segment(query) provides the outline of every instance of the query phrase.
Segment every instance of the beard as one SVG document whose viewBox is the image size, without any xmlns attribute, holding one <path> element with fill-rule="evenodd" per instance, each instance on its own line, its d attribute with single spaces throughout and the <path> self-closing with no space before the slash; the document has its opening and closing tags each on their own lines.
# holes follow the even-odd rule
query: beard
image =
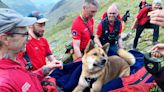
<svg viewBox="0 0 164 92">
<path fill-rule="evenodd" d="M 113 19 L 109 19 L 109 22 L 112 23 L 115 21 Z"/>
<path fill-rule="evenodd" d="M 93 18 L 93 15 L 89 15 L 88 19 L 89 18 Z"/>
<path fill-rule="evenodd" d="M 33 31 L 36 36 L 39 37 L 43 37 L 43 33 L 35 31 Z"/>
<path fill-rule="evenodd" d="M 114 17 L 109 18 L 108 16 L 108 20 L 111 24 L 112 23 L 115 21 L 115 17 Z"/>
</svg>

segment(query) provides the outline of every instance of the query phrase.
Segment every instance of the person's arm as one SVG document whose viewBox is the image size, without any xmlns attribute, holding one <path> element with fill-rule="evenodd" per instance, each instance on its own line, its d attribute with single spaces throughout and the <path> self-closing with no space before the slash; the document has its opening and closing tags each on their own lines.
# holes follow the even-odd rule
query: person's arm
<svg viewBox="0 0 164 92">
<path fill-rule="evenodd" d="M 57 61 L 53 62 L 53 61 L 49 63 L 38 69 L 32 72 L 37 75 L 38 79 L 41 80 L 50 73 L 50 71 L 55 69 L 58 68 L 63 69 L 63 63 L 61 61 Z"/>
<path fill-rule="evenodd" d="M 156 11 L 152 11 L 150 15 L 150 23 L 158 25 L 164 28 L 164 10 L 154 10 Z"/>
<path fill-rule="evenodd" d="M 80 29 L 82 29 L 80 25 L 82 23 L 78 21 L 80 20 L 77 18 L 73 21 L 71 31 L 72 36 L 73 48 L 73 53 L 74 51 L 73 55 L 73 59 L 75 60 L 82 57 L 82 54 L 80 50 L 80 46 L 82 34 L 81 35 L 82 31 L 81 33 L 82 30 Z"/>
<path fill-rule="evenodd" d="M 47 67 L 51 70 L 55 68 L 59 68 L 62 69 L 63 67 L 62 66 L 63 62 L 59 60 L 58 60 L 53 56 L 55 55 L 51 55 L 47 56 L 47 57 L 50 62 L 50 64 L 47 64 L 46 67 Z M 51 64 L 52 64 L 52 65 L 51 66 Z"/>
<path fill-rule="evenodd" d="M 121 35 L 121 32 L 119 35 L 118 41 L 118 45 L 121 50 L 123 48 L 123 44 L 121 43 L 123 43 Z"/>
<path fill-rule="evenodd" d="M 94 40 L 97 45 L 101 48 L 102 48 L 102 45 L 99 39 L 100 36 L 96 35 L 95 36 Z"/>
<path fill-rule="evenodd" d="M 45 47 L 47 55 L 46 58 L 47 56 L 48 61 L 53 62 L 54 60 L 54 62 L 58 61 L 54 56 L 51 49 L 50 50 L 50 46 L 47 40 L 48 39 L 43 39 L 45 40 L 45 44 L 46 46 Z"/>
<path fill-rule="evenodd" d="M 101 48 L 102 48 L 102 45 L 99 39 L 99 38 L 102 34 L 102 23 L 100 22 L 97 27 L 96 35 L 95 36 L 94 40 L 97 45 Z"/>
<path fill-rule="evenodd" d="M 82 54 L 80 50 L 80 40 L 77 40 L 73 39 L 73 42 L 74 54 L 76 58 L 77 59 L 82 57 Z"/>
<path fill-rule="evenodd" d="M 132 27 L 132 31 L 133 29 L 134 31 L 139 23 L 138 24 L 138 20 L 142 20 L 143 17 L 145 13 L 147 13 L 149 9 L 147 8 L 149 7 L 145 8 L 144 8 L 140 10 L 135 19 Z"/>
<path fill-rule="evenodd" d="M 51 70 L 58 68 L 63 69 L 63 62 L 58 60 L 53 56 L 52 51 L 51 51 L 47 40 L 45 39 L 46 44 L 47 48 L 46 46 L 47 53 L 47 57 L 48 61 L 49 61 L 51 62 L 45 65 L 41 68 L 37 70 L 33 71 L 33 73 L 35 73 L 41 81 L 45 76 L 47 76 Z"/>
<path fill-rule="evenodd" d="M 121 34 L 123 31 L 123 27 L 121 23 L 120 28 L 118 38 L 118 46 L 121 50 L 123 47 L 123 42 Z"/>
<path fill-rule="evenodd" d="M 0 83 L 0 92 L 8 92 L 15 91 L 15 89 L 8 83 Z"/>
<path fill-rule="evenodd" d="M 9 92 L 13 89 L 10 89 L 7 87 L 0 86 L 0 92 Z"/>
<path fill-rule="evenodd" d="M 138 19 L 136 18 L 133 24 L 132 29 L 133 30 L 135 30 L 138 24 Z"/>
<path fill-rule="evenodd" d="M 4 76 L 6 75 L 2 76 L 0 76 L 0 92 L 16 92 L 17 91 L 16 86 L 16 85 L 13 80 L 13 78 L 9 78 L 9 76 L 8 75 Z"/>
<path fill-rule="evenodd" d="M 52 65 L 53 63 L 57 65 L 53 68 L 58 68 L 62 69 L 63 67 L 62 66 L 63 62 L 59 60 L 58 60 L 53 56 L 55 55 L 51 55 L 47 56 L 47 57 L 50 62 L 53 62 Z M 60 65 L 61 65 L 61 66 L 60 67 Z"/>
<path fill-rule="evenodd" d="M 49 55 L 48 57 L 47 55 L 47 59 L 51 62 L 54 61 L 58 61 L 53 55 Z"/>
</svg>

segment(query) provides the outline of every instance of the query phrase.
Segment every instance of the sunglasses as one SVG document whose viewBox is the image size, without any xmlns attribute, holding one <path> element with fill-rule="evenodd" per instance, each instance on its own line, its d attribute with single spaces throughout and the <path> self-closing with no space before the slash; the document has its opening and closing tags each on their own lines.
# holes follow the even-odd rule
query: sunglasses
<svg viewBox="0 0 164 92">
<path fill-rule="evenodd" d="M 113 15 L 111 14 L 115 15 L 117 13 L 107 13 L 109 14 Z"/>
<path fill-rule="evenodd" d="M 16 34 L 24 36 L 28 36 L 29 35 L 28 32 L 23 33 L 13 32 L 7 32 L 4 34 L 11 35 Z"/>
</svg>

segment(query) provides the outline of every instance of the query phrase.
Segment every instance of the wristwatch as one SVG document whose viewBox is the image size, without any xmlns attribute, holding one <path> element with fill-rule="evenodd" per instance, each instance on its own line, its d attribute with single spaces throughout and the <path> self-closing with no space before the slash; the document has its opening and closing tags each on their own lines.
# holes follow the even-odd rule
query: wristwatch
<svg viewBox="0 0 164 92">
<path fill-rule="evenodd" d="M 47 75 L 50 71 L 50 69 L 45 66 L 43 66 L 42 73 L 43 75 Z"/>
</svg>

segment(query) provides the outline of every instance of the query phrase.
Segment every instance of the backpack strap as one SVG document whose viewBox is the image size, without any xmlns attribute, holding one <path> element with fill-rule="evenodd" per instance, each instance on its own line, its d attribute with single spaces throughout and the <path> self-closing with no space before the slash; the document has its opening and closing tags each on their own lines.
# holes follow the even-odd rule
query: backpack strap
<svg viewBox="0 0 164 92">
<path fill-rule="evenodd" d="M 91 31 L 89 27 L 85 21 L 84 23 L 88 29 L 88 31 L 90 34 L 90 39 L 93 40 L 94 40 L 94 36 Z"/>
<path fill-rule="evenodd" d="M 27 61 L 27 65 L 25 66 L 27 70 L 32 70 L 33 68 L 31 61 L 26 51 L 23 56 L 26 61 Z"/>
<path fill-rule="evenodd" d="M 101 22 L 102 24 L 102 35 L 104 35 L 106 30 L 108 30 L 110 33 L 109 26 L 108 17 L 107 17 Z"/>
<path fill-rule="evenodd" d="M 90 39 L 94 41 L 94 36 L 89 27 L 87 23 L 87 20 L 84 19 L 82 15 L 81 16 L 82 20 L 83 20 L 85 25 L 87 28 L 90 35 Z"/>
</svg>

